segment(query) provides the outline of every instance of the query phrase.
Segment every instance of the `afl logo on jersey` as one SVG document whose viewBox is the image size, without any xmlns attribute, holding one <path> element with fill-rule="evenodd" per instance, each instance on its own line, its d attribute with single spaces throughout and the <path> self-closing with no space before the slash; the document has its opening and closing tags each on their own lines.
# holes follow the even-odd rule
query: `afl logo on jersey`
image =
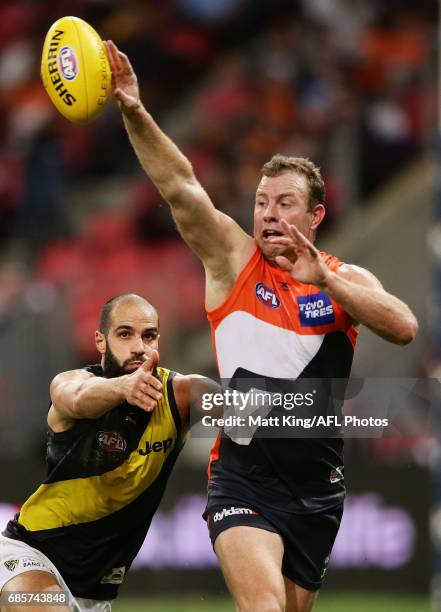
<svg viewBox="0 0 441 612">
<path fill-rule="evenodd" d="M 280 305 L 280 301 L 276 294 L 274 289 L 262 283 L 256 283 L 256 295 L 260 302 L 266 306 L 272 309 L 278 308 Z"/>
<path fill-rule="evenodd" d="M 58 54 L 58 67 L 61 74 L 65 79 L 69 81 L 73 81 L 76 77 L 78 73 L 78 62 L 74 50 L 67 46 L 63 46 L 60 50 Z"/>
<path fill-rule="evenodd" d="M 96 435 L 99 447 L 104 450 L 110 452 L 121 452 L 125 450 L 127 446 L 126 442 L 118 433 L 114 432 L 99 431 Z"/>
</svg>

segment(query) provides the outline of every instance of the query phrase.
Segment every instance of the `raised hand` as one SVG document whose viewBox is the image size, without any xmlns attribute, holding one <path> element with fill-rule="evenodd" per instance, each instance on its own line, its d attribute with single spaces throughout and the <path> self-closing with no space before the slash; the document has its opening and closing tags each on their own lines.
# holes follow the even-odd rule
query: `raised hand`
<svg viewBox="0 0 441 612">
<path fill-rule="evenodd" d="M 309 240 L 298 230 L 296 226 L 288 224 L 284 218 L 281 222 L 281 226 L 284 232 L 284 237 L 277 237 L 277 242 L 286 244 L 288 256 L 278 256 L 274 259 L 279 267 L 289 272 L 294 279 L 302 283 L 320 286 L 324 284 L 330 272 L 319 252 Z"/>
<path fill-rule="evenodd" d="M 159 351 L 153 350 L 149 358 L 133 373 L 123 377 L 124 392 L 126 400 L 130 405 L 135 405 L 148 412 L 152 412 L 162 396 L 162 383 L 152 374 L 159 361 Z"/>
<path fill-rule="evenodd" d="M 127 56 L 118 50 L 117 46 L 111 41 L 104 41 L 108 57 L 112 75 L 111 88 L 111 95 L 122 112 L 127 115 L 131 114 L 141 106 L 138 83 L 136 75 Z"/>
</svg>

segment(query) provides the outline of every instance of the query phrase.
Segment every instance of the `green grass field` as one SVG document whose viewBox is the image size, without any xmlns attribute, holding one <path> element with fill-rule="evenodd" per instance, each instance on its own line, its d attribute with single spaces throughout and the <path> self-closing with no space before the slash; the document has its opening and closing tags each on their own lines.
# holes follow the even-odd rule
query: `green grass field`
<svg viewBox="0 0 441 612">
<path fill-rule="evenodd" d="M 359 594 L 325 595 L 320 597 L 313 612 L 430 612 L 430 604 L 428 598 L 407 596 L 403 597 L 365 595 Z M 196 596 L 192 598 L 186 596 L 181 598 L 155 598 L 135 599 L 123 598 L 116 601 L 112 607 L 112 612 L 234 612 L 234 607 L 228 599 L 214 599 L 209 598 L 202 600 Z"/>
</svg>

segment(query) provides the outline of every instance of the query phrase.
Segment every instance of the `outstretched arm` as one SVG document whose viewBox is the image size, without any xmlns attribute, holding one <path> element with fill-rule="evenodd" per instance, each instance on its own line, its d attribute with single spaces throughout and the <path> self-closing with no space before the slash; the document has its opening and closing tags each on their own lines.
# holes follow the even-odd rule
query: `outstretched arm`
<svg viewBox="0 0 441 612">
<path fill-rule="evenodd" d="M 291 274 L 298 281 L 316 285 L 342 306 L 355 322 L 364 324 L 372 331 L 390 342 L 405 345 L 414 339 L 418 329 L 417 320 L 407 305 L 396 297 L 385 291 L 376 277 L 365 269 L 350 265 L 344 264 L 335 272 L 329 270 L 319 252 L 309 240 L 294 226 L 282 221 L 281 224 L 286 234 L 282 237 L 277 237 L 277 241 L 286 245 L 292 254 L 288 257 L 280 256 L 276 258 L 276 263 Z"/>
<path fill-rule="evenodd" d="M 209 197 L 195 176 L 190 162 L 167 135 L 163 132 L 143 106 L 140 99 L 137 78 L 126 55 L 120 52 L 112 41 L 105 42 L 112 73 L 112 95 L 123 115 L 124 123 L 133 147 L 144 169 L 163 197 L 170 205 L 179 231 L 184 239 L 200 258 L 210 267 L 225 268 L 231 249 L 249 238 L 236 222 L 215 208 Z"/>
<path fill-rule="evenodd" d="M 158 362 L 159 356 L 157 351 L 153 351 L 151 357 L 145 362 L 133 373 L 113 378 L 98 377 L 84 370 L 76 370 L 60 373 L 53 380 L 50 387 L 50 392 L 52 404 L 48 416 L 48 423 L 52 429 L 59 431 L 70 428 L 76 419 L 96 419 L 125 401 L 132 405 L 136 405 L 148 412 L 153 410 L 162 395 L 162 384 L 153 376 L 153 371 Z"/>
<path fill-rule="evenodd" d="M 192 424 L 196 423 L 204 412 L 202 408 L 204 404 L 204 398 L 208 396 L 212 397 L 223 392 L 220 385 L 212 379 L 195 374 L 189 375 L 178 375 L 173 378 L 173 387 L 176 401 L 182 424 L 183 436 L 187 433 Z M 220 415 L 222 414 L 222 407 L 218 407 Z"/>
</svg>

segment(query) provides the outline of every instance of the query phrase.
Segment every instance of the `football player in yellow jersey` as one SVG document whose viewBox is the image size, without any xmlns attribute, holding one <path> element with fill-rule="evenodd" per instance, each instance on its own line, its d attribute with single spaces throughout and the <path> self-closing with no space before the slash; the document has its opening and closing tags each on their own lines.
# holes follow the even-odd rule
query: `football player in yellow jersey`
<svg viewBox="0 0 441 612">
<path fill-rule="evenodd" d="M 50 392 L 52 402 L 48 414 L 47 479 L 27 501 L 0 537 L 0 589 L 2 593 L 2 612 L 57 610 L 107 612 L 133 560 L 142 544 L 188 430 L 191 399 L 217 388 L 215 383 L 196 375 L 184 376 L 158 366 L 159 323 L 157 311 L 146 299 L 134 294 L 124 294 L 105 303 L 100 318 L 100 329 L 95 334 L 96 347 L 101 355 L 101 363 L 57 375 L 51 383 Z M 23 607 L 13 594 L 38 592 L 40 599 L 35 608 L 26 601 Z M 65 598 L 66 606 L 59 606 L 60 596 Z M 41 597 L 48 603 L 42 606 Z"/>
</svg>

